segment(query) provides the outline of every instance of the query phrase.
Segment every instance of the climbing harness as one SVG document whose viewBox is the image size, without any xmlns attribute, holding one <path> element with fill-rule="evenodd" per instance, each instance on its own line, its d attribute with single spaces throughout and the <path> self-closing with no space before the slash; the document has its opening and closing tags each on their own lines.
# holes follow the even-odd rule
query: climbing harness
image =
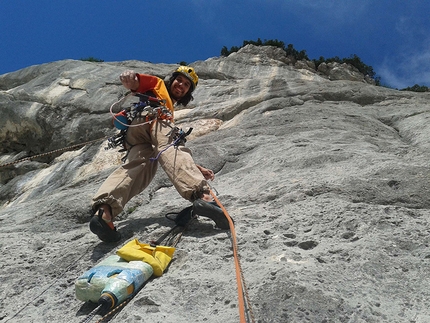
<svg viewBox="0 0 430 323">
<path fill-rule="evenodd" d="M 161 100 L 151 95 L 129 91 L 121 98 L 116 102 L 113 103 L 110 108 L 110 112 L 113 118 L 113 122 L 115 127 L 120 130 L 125 130 L 131 127 L 138 127 L 148 123 L 150 123 L 157 119 L 166 120 L 173 120 L 173 116 L 169 109 L 165 105 L 167 100 Z M 131 103 L 129 107 L 123 108 L 124 102 L 131 96 L 137 96 L 140 100 L 137 102 Z M 145 123 L 131 124 L 136 117 L 145 117 Z M 114 108 L 117 108 L 120 112 L 114 113 Z"/>
<path fill-rule="evenodd" d="M 107 139 L 108 145 L 107 149 L 113 148 L 123 145 L 125 152 L 125 140 L 127 129 L 154 122 L 156 120 L 165 120 L 169 121 L 173 120 L 173 115 L 165 106 L 165 102 L 147 94 L 135 93 L 129 92 L 111 106 L 110 111 L 113 117 L 115 126 L 121 131 L 117 134 L 109 137 L 108 136 L 45 153 L 25 158 L 12 162 L 0 165 L 0 168 L 12 165 L 23 161 L 32 160 L 38 157 L 46 156 L 54 153 L 66 151 Z M 234 260 L 235 264 L 238 293 L 238 303 L 240 323 L 255 322 L 255 317 L 253 312 L 238 253 L 237 240 L 233 221 L 226 210 L 211 189 L 210 193 L 217 205 L 221 208 L 229 223 Z M 196 217 L 191 213 L 189 220 L 178 223 L 158 239 L 150 243 L 150 247 L 156 247 L 162 244 L 166 246 L 175 247 L 180 241 L 184 232 L 190 224 Z M 191 128 L 186 132 L 175 126 L 168 135 L 173 137 L 172 143 L 163 150 L 159 152 L 157 156 L 151 160 L 156 161 L 163 152 L 172 146 L 176 148 L 185 144 L 186 138 L 194 128 Z M 117 305 L 110 311 L 96 322 L 101 323 L 117 314 L 147 283 L 146 281 L 140 288 L 134 291 L 132 295 Z M 121 108 L 125 101 L 131 95 L 135 95 L 139 97 L 140 101 L 132 104 L 128 109 L 123 109 L 116 114 L 113 112 L 114 108 Z M 81 323 L 89 323 L 103 308 L 103 304 L 99 304 Z M 137 124 L 131 124 L 136 117 L 145 117 L 145 122 Z M 13 318 L 31 303 L 29 303 L 11 318 Z M 54 284 L 53 283 L 41 293 L 42 294 Z"/>
<path fill-rule="evenodd" d="M 138 93 L 129 91 L 123 95 L 124 96 L 110 106 L 110 110 L 113 120 L 113 125 L 120 131 L 107 139 L 108 143 L 104 150 L 114 149 L 120 146 L 123 147 L 118 151 L 127 153 L 121 158 L 122 162 L 125 162 L 129 151 L 126 146 L 127 142 L 126 140 L 127 130 L 133 127 L 138 127 L 152 123 L 155 119 L 169 120 L 173 120 L 173 117 L 171 113 L 165 106 L 166 100 L 161 100 L 148 94 Z M 130 96 L 135 96 L 139 97 L 139 101 L 130 104 L 130 106 L 124 108 L 123 105 Z M 145 121 L 137 124 L 132 124 L 133 120 L 138 117 L 146 119 Z M 120 111 L 115 114 L 114 110 Z"/>
<path fill-rule="evenodd" d="M 129 91 L 121 98 L 110 106 L 110 112 L 113 118 L 114 125 L 120 132 L 111 137 L 108 138 L 108 144 L 105 149 L 115 148 L 119 146 L 124 147 L 118 151 L 127 153 L 122 159 L 123 163 L 126 160 L 128 153 L 126 146 L 126 139 L 127 131 L 129 128 L 142 126 L 148 124 L 150 124 L 156 120 L 160 120 L 173 121 L 173 116 L 170 110 L 165 106 L 166 100 L 161 100 L 151 95 L 152 91 L 145 94 Z M 172 136 L 173 142 L 157 154 L 155 158 L 150 158 L 151 161 L 157 161 L 160 155 L 165 151 L 172 146 L 176 148 L 182 145 L 185 145 L 186 137 L 192 132 L 193 128 L 189 128 L 186 132 L 175 126 L 166 136 Z M 129 107 L 124 108 L 122 107 L 129 96 L 133 96 L 131 95 L 139 97 L 139 102 L 132 103 Z M 144 122 L 132 124 L 133 120 L 137 118 L 144 118 Z M 114 108 L 121 110 L 117 113 L 114 113 Z"/>
</svg>

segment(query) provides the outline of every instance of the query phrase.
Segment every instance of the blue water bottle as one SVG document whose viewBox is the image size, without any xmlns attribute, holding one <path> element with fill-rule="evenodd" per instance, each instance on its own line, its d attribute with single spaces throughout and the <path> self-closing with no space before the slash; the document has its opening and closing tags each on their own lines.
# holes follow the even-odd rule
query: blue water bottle
<svg viewBox="0 0 430 323">
<path fill-rule="evenodd" d="M 87 271 L 75 281 L 75 291 L 77 299 L 84 301 L 89 301 L 101 304 L 104 311 L 115 307 L 134 294 L 153 274 L 153 268 L 148 264 L 142 261 L 132 261 L 128 262 L 116 255 L 112 255 L 104 260 L 94 267 Z"/>
</svg>

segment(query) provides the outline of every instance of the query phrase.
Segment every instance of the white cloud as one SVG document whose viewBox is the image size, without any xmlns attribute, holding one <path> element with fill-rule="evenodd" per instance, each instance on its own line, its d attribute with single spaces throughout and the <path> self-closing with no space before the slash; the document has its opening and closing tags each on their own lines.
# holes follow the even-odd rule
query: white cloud
<svg viewBox="0 0 430 323">
<path fill-rule="evenodd" d="M 397 35 L 397 44 L 396 49 L 385 57 L 383 63 L 378 69 L 378 73 L 381 77 L 383 83 L 400 89 L 417 84 L 421 85 L 430 86 L 430 35 L 427 29 L 428 24 L 422 25 L 418 12 L 403 13 L 397 21 L 395 28 Z"/>
<path fill-rule="evenodd" d="M 386 57 L 382 65 L 377 70 L 382 79 L 382 83 L 400 89 L 417 84 L 421 85 L 430 86 L 430 43 L 423 50 L 410 50 L 397 57 Z"/>
</svg>

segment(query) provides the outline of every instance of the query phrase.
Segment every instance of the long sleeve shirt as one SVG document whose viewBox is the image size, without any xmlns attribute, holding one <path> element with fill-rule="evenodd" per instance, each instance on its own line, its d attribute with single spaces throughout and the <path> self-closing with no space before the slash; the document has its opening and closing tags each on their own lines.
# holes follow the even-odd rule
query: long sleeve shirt
<svg viewBox="0 0 430 323">
<path fill-rule="evenodd" d="M 174 110 L 174 106 L 167 89 L 163 80 L 157 77 L 152 75 L 142 74 L 137 74 L 139 81 L 139 87 L 136 91 L 141 93 L 145 93 L 148 91 L 152 91 L 156 95 L 158 99 L 165 100 L 166 102 L 166 106 L 173 114 Z"/>
</svg>

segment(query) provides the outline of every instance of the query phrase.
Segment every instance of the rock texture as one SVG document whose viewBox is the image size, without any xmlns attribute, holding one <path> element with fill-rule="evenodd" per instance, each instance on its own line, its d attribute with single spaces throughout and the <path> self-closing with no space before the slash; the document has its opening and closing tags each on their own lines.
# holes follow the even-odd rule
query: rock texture
<svg viewBox="0 0 430 323">
<path fill-rule="evenodd" d="M 430 322 L 430 294 L 426 278 L 430 275 L 429 220 L 430 94 L 398 91 L 368 84 L 349 67 L 332 77 L 322 76 L 304 62 L 291 66 L 283 53 L 273 48 L 248 46 L 227 57 L 212 58 L 192 63 L 201 78 L 193 101 L 187 109 L 177 111 L 176 118 L 181 127 L 194 127 L 193 138 L 187 142 L 198 162 L 217 172 L 213 185 L 221 201 L 235 220 L 242 267 L 256 322 Z M 131 201 L 117 223 L 125 238 L 119 245 L 103 244 L 88 229 L 89 201 L 101 183 L 121 162 L 119 152 L 104 149 L 106 142 L 101 140 L 74 150 L 47 155 L 0 168 L 0 242 L 2 254 L 1 270 L 0 322 L 81 322 L 95 306 L 77 301 L 74 296 L 74 280 L 85 271 L 135 236 L 144 242 L 157 238 L 172 225 L 163 214 L 189 205 L 178 195 L 161 170 L 149 188 Z M 102 138 L 113 133 L 109 108 L 122 90 L 117 76 L 126 68 L 163 77 L 174 69 L 174 65 L 139 62 L 97 63 L 67 60 L 32 67 L 0 76 L 0 114 L 1 164 Z M 114 319 L 119 322 L 239 322 L 238 301 L 230 237 L 227 232 L 215 230 L 209 220 L 200 218 L 183 236 L 168 272 L 150 282 Z"/>
</svg>

